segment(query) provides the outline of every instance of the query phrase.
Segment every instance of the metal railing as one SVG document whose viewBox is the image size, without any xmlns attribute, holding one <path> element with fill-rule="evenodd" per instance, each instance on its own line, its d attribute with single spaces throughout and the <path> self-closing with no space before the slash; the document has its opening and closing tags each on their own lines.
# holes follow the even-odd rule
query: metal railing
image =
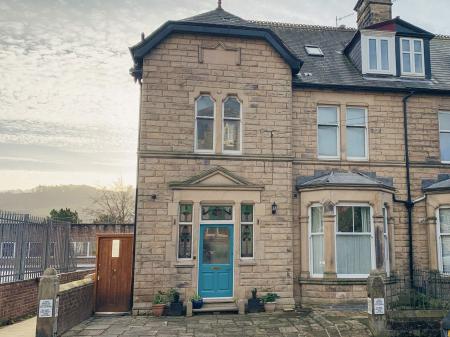
<svg viewBox="0 0 450 337">
<path fill-rule="evenodd" d="M 56 221 L 49 218 L 44 218 L 36 217 L 24 214 L 17 214 L 0 210 L 0 283 L 4 283 L 30 279 L 40 277 L 44 270 L 49 267 L 53 267 L 59 272 L 67 272 L 75 270 L 75 266 L 73 256 L 73 249 L 70 241 L 70 232 L 71 226 L 69 222 Z"/>
<path fill-rule="evenodd" d="M 385 280 L 386 298 L 386 306 L 387 310 L 407 310 L 414 309 L 427 310 L 440 309 L 445 310 L 450 309 L 450 275 L 437 272 L 414 270 L 413 283 L 409 275 L 393 275 Z"/>
</svg>

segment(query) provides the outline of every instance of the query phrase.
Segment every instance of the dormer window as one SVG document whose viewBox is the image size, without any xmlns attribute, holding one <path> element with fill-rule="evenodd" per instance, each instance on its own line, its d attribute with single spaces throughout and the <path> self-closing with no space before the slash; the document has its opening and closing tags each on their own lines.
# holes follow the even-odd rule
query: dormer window
<svg viewBox="0 0 450 337">
<path fill-rule="evenodd" d="M 400 39 L 401 55 L 401 63 L 402 75 L 411 76 L 424 76 L 424 56 L 423 39 L 402 38 Z"/>
<path fill-rule="evenodd" d="M 368 31 L 366 32 L 362 32 L 361 48 L 362 62 L 362 69 L 364 74 L 378 74 L 395 75 L 396 73 L 395 58 L 395 35 L 380 35 L 378 32 Z"/>
</svg>

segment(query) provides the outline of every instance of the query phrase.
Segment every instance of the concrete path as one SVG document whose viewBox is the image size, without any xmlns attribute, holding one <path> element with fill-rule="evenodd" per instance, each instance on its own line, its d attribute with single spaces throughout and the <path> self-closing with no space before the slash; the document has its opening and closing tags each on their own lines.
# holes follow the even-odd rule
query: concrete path
<svg viewBox="0 0 450 337">
<path fill-rule="evenodd" d="M 133 317 L 129 316 L 121 317 L 96 317 L 82 323 L 63 335 L 63 337 L 76 336 L 104 336 L 112 337 L 127 336 L 142 337 L 146 336 L 167 337 L 234 337 L 247 336 L 270 337 L 361 337 L 371 336 L 367 326 L 367 314 L 360 312 L 352 312 L 326 309 L 321 309 L 310 312 L 297 312 L 287 313 L 235 315 L 196 315 L 190 318 L 182 317 L 167 317 L 157 318 L 149 316 Z"/>
<path fill-rule="evenodd" d="M 36 324 L 36 317 L 35 317 L 28 319 L 21 322 L 10 325 L 3 327 L 0 328 L 0 337 L 33 337 L 35 336 Z"/>
</svg>

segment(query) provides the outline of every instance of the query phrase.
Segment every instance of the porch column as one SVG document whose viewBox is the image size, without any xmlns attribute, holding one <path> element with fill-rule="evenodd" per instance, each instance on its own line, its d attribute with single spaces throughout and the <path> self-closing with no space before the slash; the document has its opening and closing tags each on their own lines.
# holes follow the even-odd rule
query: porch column
<svg viewBox="0 0 450 337">
<path fill-rule="evenodd" d="M 377 274 L 381 273 L 385 273 L 386 269 L 385 245 L 384 230 L 384 215 L 373 215 L 374 230 L 375 252 L 375 271 Z"/>
<path fill-rule="evenodd" d="M 336 271 L 335 248 L 335 220 L 336 218 L 334 210 L 334 205 L 330 202 L 324 204 L 323 227 L 324 225 L 324 258 L 325 262 L 324 271 L 324 278 L 337 278 Z"/>
</svg>

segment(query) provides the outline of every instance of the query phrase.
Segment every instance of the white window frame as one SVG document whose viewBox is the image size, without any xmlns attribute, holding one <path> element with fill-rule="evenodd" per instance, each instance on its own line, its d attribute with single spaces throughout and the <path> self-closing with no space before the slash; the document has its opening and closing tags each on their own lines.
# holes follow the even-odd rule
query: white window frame
<svg viewBox="0 0 450 337">
<path fill-rule="evenodd" d="M 239 228 L 240 232 L 239 233 L 239 240 L 240 238 L 239 247 L 239 255 L 241 260 L 255 260 L 255 220 L 254 222 L 255 216 L 255 205 L 250 203 L 241 203 L 241 213 L 242 211 L 242 205 L 252 205 L 253 209 L 252 217 L 252 221 L 250 222 L 244 222 L 240 221 L 240 227 Z M 241 238 L 242 232 L 242 225 L 252 225 L 252 257 L 243 257 L 242 254 L 242 236 Z M 241 221 L 242 217 L 241 215 L 241 219 L 240 219 Z"/>
<path fill-rule="evenodd" d="M 450 209 L 450 205 L 445 205 L 447 206 L 440 206 L 436 211 L 436 215 L 437 223 L 436 227 L 438 251 L 438 259 L 439 271 L 444 274 L 443 267 L 442 244 L 441 240 L 442 236 L 449 236 L 450 238 L 450 232 L 448 235 L 447 233 L 443 234 L 441 233 L 440 228 L 440 210 L 443 209 Z"/>
<path fill-rule="evenodd" d="M 379 31 L 367 30 L 361 30 L 361 54 L 362 74 L 377 74 L 396 75 L 396 51 L 395 32 L 391 33 L 384 31 L 380 33 Z M 369 40 L 375 38 L 377 47 L 377 69 L 370 69 L 370 63 Z M 388 44 L 389 70 L 383 70 L 381 67 L 382 64 L 381 59 L 382 59 L 381 52 L 381 40 L 387 40 Z"/>
<path fill-rule="evenodd" d="M 185 202 L 180 202 L 179 204 L 178 202 L 177 222 L 178 226 L 177 227 L 177 231 L 176 252 L 176 256 L 178 261 L 189 261 L 193 260 L 193 248 L 194 226 L 194 222 L 193 224 L 194 216 L 194 205 L 193 203 Z M 183 225 L 190 226 L 191 226 L 191 247 L 190 258 L 180 258 L 179 255 L 179 248 L 180 232 L 181 226 L 185 226 Z M 192 217 L 191 222 L 181 222 L 180 219 L 180 206 L 183 205 L 189 205 L 187 204 L 192 205 Z"/>
<path fill-rule="evenodd" d="M 363 233 L 350 233 L 352 234 L 342 233 L 338 232 L 338 220 L 337 207 L 368 207 L 370 210 L 370 223 L 371 229 L 370 233 L 371 249 L 371 270 L 375 269 L 376 262 L 375 261 L 375 251 L 374 232 L 373 209 L 371 205 L 367 203 L 339 203 L 334 206 L 335 222 L 335 252 L 336 272 L 337 278 L 362 279 L 367 278 L 370 274 L 340 274 L 337 272 L 338 268 L 337 253 L 337 235 L 348 236 L 368 236 L 369 232 Z"/>
<path fill-rule="evenodd" d="M 318 105 L 316 109 L 316 114 L 317 124 L 316 128 L 317 136 L 317 153 L 318 159 L 329 160 L 340 160 L 341 155 L 340 147 L 341 149 L 340 142 L 340 106 L 336 105 Z M 335 156 L 330 156 L 320 155 L 319 148 L 319 127 L 322 126 L 332 126 L 337 128 L 337 136 L 336 147 L 337 145 L 336 151 L 337 155 Z M 336 108 L 337 120 L 336 124 L 320 124 L 319 121 L 319 109 L 322 108 Z"/>
<path fill-rule="evenodd" d="M 384 249 L 385 265 L 385 269 L 387 276 L 390 276 L 390 258 L 389 233 L 388 208 L 384 206 L 382 210 L 383 212 L 383 220 L 384 230 L 383 234 L 384 240 Z"/>
<path fill-rule="evenodd" d="M 406 76 L 419 77 L 424 77 L 425 75 L 425 64 L 424 45 L 424 41 L 423 39 L 413 38 L 400 38 L 400 45 L 399 50 L 400 54 L 401 74 L 402 75 Z M 410 43 L 410 49 L 409 53 L 411 68 L 411 72 L 408 72 L 404 71 L 403 62 L 403 41 L 406 41 L 407 39 Z M 419 54 L 418 53 L 414 51 L 414 42 L 416 41 L 420 41 L 421 43 L 422 66 L 422 72 L 420 73 L 415 72 L 416 65 L 415 62 L 415 54 Z"/>
<path fill-rule="evenodd" d="M 325 239 L 324 230 L 324 225 L 321 233 L 312 233 L 312 208 L 318 207 L 322 207 L 322 221 L 323 223 L 323 205 L 318 203 L 316 203 L 311 205 L 308 209 L 308 232 L 309 254 L 309 269 L 311 277 L 316 278 L 322 278 L 324 273 L 320 274 L 314 273 L 313 262 L 313 257 L 312 238 L 313 236 L 317 236 L 322 235 L 324 241 Z M 324 270 L 325 268 L 325 261 L 323 261 Z M 325 254 L 323 251 L 323 256 L 325 260 Z M 324 247 L 325 245 L 325 241 L 324 242 Z"/>
<path fill-rule="evenodd" d="M 78 258 L 89 258 L 92 256 L 89 256 L 90 244 L 90 242 L 88 241 L 73 241 L 72 243 L 75 256 L 73 257 Z M 87 244 L 86 247 L 85 255 L 76 255 L 77 250 L 77 246 L 81 244 L 84 245 L 85 243 Z"/>
<path fill-rule="evenodd" d="M 222 105 L 222 152 L 225 154 L 229 154 L 238 155 L 242 154 L 242 150 L 243 144 L 242 145 L 243 137 L 243 108 L 242 110 L 243 102 L 237 96 L 233 95 L 229 95 L 223 100 Z M 239 129 L 240 133 L 239 137 L 240 141 L 240 143 L 239 150 L 225 150 L 224 137 L 225 133 L 224 135 L 225 120 L 228 120 L 239 121 L 240 125 Z M 239 102 L 240 106 L 240 118 L 231 118 L 225 117 L 225 105 L 226 101 L 231 98 L 234 98 Z"/>
<path fill-rule="evenodd" d="M 368 142 L 369 144 L 368 123 L 368 109 L 365 107 L 352 106 L 348 106 L 347 108 L 346 106 L 346 126 L 345 124 L 346 129 L 347 153 L 348 151 L 348 134 L 347 132 L 348 128 L 359 128 L 364 127 L 365 129 L 365 156 L 363 157 L 355 157 L 347 156 L 348 161 L 367 161 L 369 158 L 369 149 Z M 357 125 L 353 125 L 349 126 L 347 122 L 348 110 L 349 108 L 360 109 L 364 110 L 365 112 L 365 124 Z"/>
<path fill-rule="evenodd" d="M 200 94 L 195 100 L 195 131 L 194 148 L 194 152 L 197 153 L 211 154 L 215 153 L 216 139 L 216 105 L 216 101 L 211 95 L 207 94 Z M 213 142 L 212 149 L 210 150 L 198 149 L 198 130 L 197 121 L 200 119 L 208 119 L 213 120 Z M 198 109 L 197 110 L 198 104 L 198 100 L 202 97 L 208 97 L 212 100 L 213 104 L 213 117 L 200 116 L 200 117 L 197 115 Z"/>
<path fill-rule="evenodd" d="M 1 242 L 0 249 L 0 259 L 12 259 L 16 257 L 16 242 L 10 241 L 4 241 L 6 242 Z M 4 257 L 3 254 L 3 250 L 4 244 L 13 244 L 13 256 Z"/>
<path fill-rule="evenodd" d="M 440 149 L 439 147 L 440 157 L 441 155 L 441 145 L 442 147 L 441 140 L 441 134 L 443 133 L 450 134 L 450 128 L 449 130 L 443 129 L 441 128 L 440 115 L 442 114 L 446 114 L 450 116 L 450 111 L 439 111 L 438 114 L 439 132 L 439 139 Z M 441 157 L 441 162 L 445 164 L 450 164 L 450 161 L 443 160 Z"/>
</svg>

